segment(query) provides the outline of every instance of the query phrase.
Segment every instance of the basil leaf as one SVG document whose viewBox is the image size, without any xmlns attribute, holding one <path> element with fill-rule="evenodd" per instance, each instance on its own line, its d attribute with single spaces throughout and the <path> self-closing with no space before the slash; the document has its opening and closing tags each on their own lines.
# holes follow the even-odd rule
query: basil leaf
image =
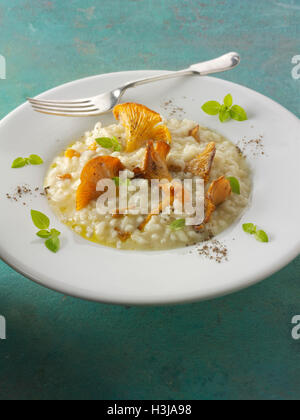
<svg viewBox="0 0 300 420">
<path fill-rule="evenodd" d="M 29 163 L 32 165 L 40 165 L 44 163 L 43 159 L 37 155 L 30 155 L 28 159 Z"/>
<path fill-rule="evenodd" d="M 48 229 L 50 225 L 50 221 L 48 217 L 39 211 L 31 210 L 31 214 L 32 220 L 34 224 L 37 228 L 41 230 Z"/>
<path fill-rule="evenodd" d="M 57 253 L 60 248 L 60 241 L 58 237 L 56 236 L 57 237 L 52 237 L 49 239 L 45 241 L 45 245 L 51 252 L 56 253 Z"/>
<path fill-rule="evenodd" d="M 268 243 L 269 241 L 268 235 L 263 230 L 260 230 L 255 234 L 255 238 L 259 241 L 264 243 Z"/>
<path fill-rule="evenodd" d="M 21 168 L 25 166 L 26 166 L 27 162 L 26 164 L 26 159 L 20 157 L 16 159 L 15 159 L 13 163 L 12 164 L 12 168 Z"/>
<path fill-rule="evenodd" d="M 13 168 L 21 168 L 29 164 L 34 165 L 40 165 L 44 163 L 42 159 L 37 155 L 30 155 L 30 157 L 28 158 L 18 158 L 13 162 L 12 167 Z"/>
<path fill-rule="evenodd" d="M 98 138 L 95 140 L 101 147 L 109 149 L 113 147 L 113 143 L 111 138 L 105 137 L 101 137 L 103 138 Z"/>
<path fill-rule="evenodd" d="M 112 139 L 114 151 L 120 152 L 121 150 L 121 146 L 119 142 L 115 136 Z"/>
<path fill-rule="evenodd" d="M 51 229 L 50 234 L 51 232 L 52 237 L 57 237 L 61 235 L 61 231 L 60 233 L 59 231 L 55 229 Z"/>
<path fill-rule="evenodd" d="M 240 184 L 237 178 L 233 177 L 228 177 L 227 179 L 229 180 L 231 187 L 233 193 L 240 195 Z"/>
<path fill-rule="evenodd" d="M 121 146 L 116 137 L 110 138 L 106 137 L 102 137 L 95 140 L 101 147 L 108 149 L 112 149 L 115 151 L 121 151 Z"/>
<path fill-rule="evenodd" d="M 239 121 L 244 121 L 248 119 L 246 111 L 241 107 L 237 105 L 232 106 L 233 102 L 233 98 L 231 94 L 225 96 L 223 105 L 216 101 L 210 101 L 206 103 L 201 107 L 203 111 L 210 115 L 219 115 L 219 119 L 222 123 L 226 122 L 232 118 L 233 119 Z"/>
<path fill-rule="evenodd" d="M 127 179 L 126 182 L 122 179 L 119 177 L 116 177 L 112 178 L 118 188 L 121 185 L 125 185 L 129 186 L 130 184 L 130 179 Z"/>
<path fill-rule="evenodd" d="M 119 187 L 120 185 L 120 178 L 118 177 L 114 177 L 113 180 L 114 181 L 116 186 Z"/>
<path fill-rule="evenodd" d="M 230 120 L 231 116 L 230 111 L 224 104 L 221 108 L 221 109 L 219 113 L 219 120 L 223 123 L 228 122 L 226 121 Z"/>
<path fill-rule="evenodd" d="M 248 224 L 243 224 L 243 230 L 247 233 L 251 234 L 251 235 L 256 233 L 256 226 L 252 223 L 246 223 Z"/>
<path fill-rule="evenodd" d="M 47 230 L 40 230 L 36 235 L 41 238 L 46 239 L 50 237 L 51 237 L 51 232 L 50 232 Z"/>
<path fill-rule="evenodd" d="M 111 179 L 115 182 L 115 184 L 118 188 L 120 185 L 120 177 L 115 177 Z"/>
<path fill-rule="evenodd" d="M 170 224 L 170 228 L 175 231 L 180 230 L 185 228 L 186 224 L 186 220 L 184 219 L 179 219 L 174 221 Z"/>
<path fill-rule="evenodd" d="M 218 115 L 218 112 L 219 114 L 221 108 L 221 104 L 219 102 L 215 101 L 209 101 L 202 106 L 202 110 L 209 115 Z"/>
<path fill-rule="evenodd" d="M 228 94 L 224 99 L 224 105 L 229 108 L 233 105 L 233 98 L 231 94 Z"/>
<path fill-rule="evenodd" d="M 235 105 L 231 108 L 230 112 L 231 118 L 237 121 L 243 121 L 248 120 L 248 117 L 246 111 L 241 107 L 237 105 Z"/>
</svg>

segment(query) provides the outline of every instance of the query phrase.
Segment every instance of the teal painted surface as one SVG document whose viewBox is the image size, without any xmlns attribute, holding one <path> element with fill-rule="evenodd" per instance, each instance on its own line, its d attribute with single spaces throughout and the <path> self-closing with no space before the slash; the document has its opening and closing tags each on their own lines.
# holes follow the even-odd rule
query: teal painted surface
<svg viewBox="0 0 300 420">
<path fill-rule="evenodd" d="M 63 296 L 33 284 L 0 262 L 0 313 L 7 318 L 7 341 L 0 341 L 0 399 L 137 399 L 162 398 L 179 399 L 300 399 L 300 342 L 291 340 L 291 318 L 300 312 L 300 257 L 283 270 L 259 285 L 234 295 L 209 302 L 173 307 L 143 308 L 127 308 L 101 305 Z M 18 0 L 10 1 L 0 0 L 0 53 L 7 58 L 7 80 L 0 80 L 0 118 L 22 103 L 27 95 L 34 95 L 62 83 L 93 74 L 132 69 L 179 69 L 191 63 L 216 56 L 229 50 L 238 50 L 243 56 L 242 66 L 222 77 L 248 86 L 273 98 L 300 117 L 300 81 L 291 79 L 292 57 L 300 53 L 300 1 L 296 0 L 163 0 L 68 0 Z"/>
</svg>

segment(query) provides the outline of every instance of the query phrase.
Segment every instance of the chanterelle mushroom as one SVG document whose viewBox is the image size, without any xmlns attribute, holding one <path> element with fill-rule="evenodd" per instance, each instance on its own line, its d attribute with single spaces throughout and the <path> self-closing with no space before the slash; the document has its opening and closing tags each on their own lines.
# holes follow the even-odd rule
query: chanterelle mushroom
<svg viewBox="0 0 300 420">
<path fill-rule="evenodd" d="M 155 179 L 159 180 L 166 179 L 170 181 L 172 177 L 168 169 L 166 159 L 170 150 L 170 145 L 162 141 L 158 141 L 155 146 L 153 141 L 149 141 L 147 147 L 143 166 L 142 171 L 143 174 L 146 179 Z"/>
<path fill-rule="evenodd" d="M 231 188 L 230 181 L 223 176 L 212 182 L 207 193 L 207 199 L 211 201 L 215 206 L 217 206 L 221 204 L 230 196 L 232 191 Z"/>
<path fill-rule="evenodd" d="M 215 157 L 216 151 L 216 147 L 214 142 L 209 143 L 204 151 L 194 159 L 189 162 L 186 166 L 185 171 L 191 173 L 196 176 L 200 176 L 206 182 L 208 182 L 211 169 Z"/>
<path fill-rule="evenodd" d="M 193 137 L 199 144 L 201 141 L 199 132 L 200 128 L 200 127 L 198 124 L 197 126 L 190 130 L 189 132 L 189 136 Z"/>
<path fill-rule="evenodd" d="M 165 196 L 159 204 L 158 209 L 153 214 L 149 214 L 139 227 L 139 230 L 143 231 L 151 219 L 154 214 L 158 214 L 168 206 L 172 206 L 175 199 L 181 200 L 188 199 L 180 183 L 171 184 L 172 177 L 169 171 L 166 160 L 170 150 L 170 145 L 162 141 L 158 141 L 154 146 L 154 141 L 149 141 L 147 146 L 143 168 L 136 168 L 135 171 L 136 176 L 142 176 L 146 179 L 167 180 L 167 183 L 160 183 L 160 189 L 164 192 Z"/>
<path fill-rule="evenodd" d="M 119 172 L 125 169 L 124 165 L 123 165 L 119 159 L 109 156 L 99 156 L 89 161 L 84 167 L 81 174 L 81 183 L 78 188 L 76 194 L 76 209 L 77 211 L 81 210 L 87 206 L 91 201 L 98 198 L 102 193 L 97 191 L 97 183 L 102 179 L 111 179 L 114 177 L 119 176 Z"/>
<path fill-rule="evenodd" d="M 113 112 L 116 119 L 122 123 L 126 131 L 126 152 L 133 152 L 141 147 L 149 140 L 163 141 L 171 144 L 171 135 L 169 130 L 165 124 L 159 124 L 163 121 L 161 115 L 143 105 L 132 103 L 125 103 L 116 106 Z"/>
</svg>

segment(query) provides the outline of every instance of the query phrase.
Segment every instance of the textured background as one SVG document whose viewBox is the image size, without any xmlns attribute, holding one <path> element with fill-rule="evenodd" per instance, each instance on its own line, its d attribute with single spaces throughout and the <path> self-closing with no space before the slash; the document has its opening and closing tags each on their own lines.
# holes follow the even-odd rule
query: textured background
<svg viewBox="0 0 300 420">
<path fill-rule="evenodd" d="M 251 289 L 214 301 L 175 307 L 129 308 L 100 305 L 63 296 L 31 283 L 0 262 L 0 313 L 8 319 L 8 341 L 0 341 L 0 399 L 165 399 L 300 399 L 300 342 L 291 340 L 291 318 L 300 312 L 300 257 L 279 273 Z M 133 69 L 180 69 L 194 62 L 214 57 L 230 50 L 238 50 L 243 56 L 242 66 L 222 77 L 248 86 L 276 100 L 300 117 L 300 81 L 291 79 L 292 57 L 300 53 L 300 0 L 84 0 L 0 0 L 0 53 L 7 58 L 7 80 L 0 80 L 0 117 L 4 116 L 30 96 L 71 80 L 94 74 Z"/>
</svg>

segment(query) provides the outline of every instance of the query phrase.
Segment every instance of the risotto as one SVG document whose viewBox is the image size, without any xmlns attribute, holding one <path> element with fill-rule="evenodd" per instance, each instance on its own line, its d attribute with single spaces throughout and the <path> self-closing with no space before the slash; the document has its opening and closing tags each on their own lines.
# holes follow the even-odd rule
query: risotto
<svg viewBox="0 0 300 420">
<path fill-rule="evenodd" d="M 224 202 L 214 203 L 212 213 L 201 227 L 190 226 L 183 224 L 174 229 L 174 221 L 180 219 L 172 211 L 168 214 L 157 214 L 149 217 L 146 224 L 144 215 L 99 214 L 97 210 L 97 199 L 92 199 L 83 206 L 76 206 L 76 194 L 84 182 L 82 174 L 87 164 L 96 158 L 109 156 L 119 160 L 128 177 L 133 183 L 137 173 L 136 168 L 141 168 L 147 152 L 148 143 L 139 144 L 134 151 L 127 147 L 128 143 L 128 130 L 120 123 L 105 127 L 99 122 L 92 131 L 87 133 L 67 150 L 55 158 L 47 174 L 45 181 L 45 186 L 50 205 L 61 221 L 67 225 L 78 234 L 91 241 L 104 245 L 120 249 L 135 250 L 161 250 L 187 246 L 202 242 L 219 234 L 230 226 L 243 212 L 248 204 L 251 191 L 251 174 L 245 159 L 234 144 L 212 130 L 200 126 L 194 121 L 173 119 L 163 122 L 171 136 L 170 147 L 165 159 L 171 178 L 182 179 L 193 176 L 190 172 L 191 163 L 211 145 L 215 144 L 215 153 L 212 157 L 205 185 L 205 190 L 207 194 L 213 182 L 221 177 L 229 178 L 234 176 L 240 183 L 240 194 L 230 193 Z M 121 148 L 108 149 L 105 144 L 100 145 L 96 139 L 116 139 Z M 132 187 L 130 182 L 128 186 L 129 196 Z M 181 221 L 185 219 L 184 213 L 180 218 Z"/>
</svg>

